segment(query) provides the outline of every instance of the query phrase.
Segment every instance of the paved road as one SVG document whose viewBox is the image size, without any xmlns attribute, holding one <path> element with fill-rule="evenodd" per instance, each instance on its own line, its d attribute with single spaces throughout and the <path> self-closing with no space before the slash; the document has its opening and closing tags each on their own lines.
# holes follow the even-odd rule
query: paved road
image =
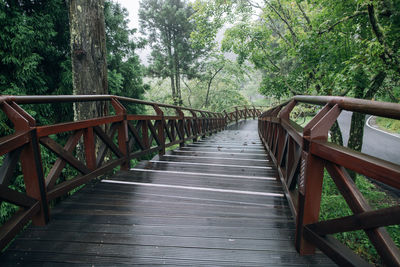
<svg viewBox="0 0 400 267">
<path fill-rule="evenodd" d="M 395 137 L 391 135 L 372 129 L 366 125 L 364 127 L 364 132 L 363 145 L 362 152 L 400 165 L 400 138 Z M 349 134 L 350 125 L 352 112 L 346 111 L 342 111 L 342 112 L 338 119 L 339 124 L 343 135 L 344 145 L 347 145 Z"/>
</svg>

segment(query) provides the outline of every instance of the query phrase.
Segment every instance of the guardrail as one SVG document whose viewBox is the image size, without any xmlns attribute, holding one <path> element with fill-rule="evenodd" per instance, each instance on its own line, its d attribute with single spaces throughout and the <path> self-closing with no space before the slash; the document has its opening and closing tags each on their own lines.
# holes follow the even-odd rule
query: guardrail
<svg viewBox="0 0 400 267">
<path fill-rule="evenodd" d="M 49 202 L 88 182 L 93 179 L 110 171 L 119 166 L 123 169 L 129 169 L 131 160 L 155 153 L 164 154 L 166 148 L 175 145 L 183 146 L 187 141 L 191 141 L 224 129 L 228 123 L 251 117 L 256 117 L 262 112 L 258 109 L 237 108 L 232 112 L 223 114 L 212 112 L 109 95 L 90 95 L 76 96 L 0 96 L 0 107 L 14 126 L 14 134 L 0 138 L 0 156 L 3 156 L 3 163 L 0 169 L 0 200 L 19 206 L 19 211 L 0 227 L 0 249 L 4 248 L 15 235 L 31 220 L 36 225 L 44 225 L 50 220 Z M 34 118 L 27 113 L 20 105 L 25 104 L 35 104 L 75 102 L 92 102 L 95 101 L 106 101 L 116 114 L 107 116 L 80 121 L 38 126 Z M 128 114 L 126 107 L 129 103 L 150 106 L 154 111 L 155 115 L 148 115 Z M 19 192 L 9 186 L 13 181 L 18 163 L 21 165 L 26 193 Z M 44 148 L 57 157 L 48 172 L 44 172 L 42 156 Z M 59 181 L 59 177 L 67 165 L 79 173 L 76 177 L 63 181 Z M 61 134 L 68 137 L 65 144 L 60 144 L 54 136 Z M 80 157 L 75 151 L 81 139 L 83 139 Z M 164 115 L 163 109 L 171 109 L 176 115 Z M 185 115 L 186 111 L 190 116 Z"/>
<path fill-rule="evenodd" d="M 373 210 L 346 171 L 348 169 L 400 190 L 400 166 L 332 143 L 328 141 L 329 130 L 343 110 L 357 112 L 396 119 L 400 119 L 400 105 L 396 104 L 341 97 L 297 96 L 290 100 L 265 112 L 259 116 L 259 134 L 277 167 L 281 182 L 293 213 L 296 219 L 296 248 L 301 255 L 313 254 L 316 246 L 340 265 L 349 266 L 362 266 L 368 264 L 349 249 L 330 235 L 336 233 L 359 230 L 364 230 L 371 242 L 386 265 L 391 266 L 400 266 L 400 252 L 396 245 L 385 230 L 384 226 L 400 224 L 400 206 L 396 206 L 378 210 Z M 319 221 L 320 206 L 323 178 L 325 168 L 330 175 L 354 215 L 325 221 Z M 290 114 L 297 103 L 305 103 L 324 106 L 303 129 L 290 119 Z"/>
</svg>

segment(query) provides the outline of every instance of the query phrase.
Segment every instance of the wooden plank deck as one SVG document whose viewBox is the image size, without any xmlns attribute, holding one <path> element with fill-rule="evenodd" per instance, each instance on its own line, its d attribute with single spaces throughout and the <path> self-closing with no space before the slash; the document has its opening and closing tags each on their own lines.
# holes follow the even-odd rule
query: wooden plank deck
<svg viewBox="0 0 400 267">
<path fill-rule="evenodd" d="M 327 257 L 319 253 L 313 256 L 300 257 L 294 249 L 294 222 L 280 185 L 276 178 L 276 170 L 266 154 L 258 137 L 256 121 L 250 121 L 224 131 L 185 147 L 169 152 L 163 157 L 139 163 L 133 170 L 119 172 L 110 179 L 86 187 L 53 209 L 51 223 L 44 227 L 28 227 L 0 257 L 1 266 L 104 266 L 129 265 L 214 266 L 335 266 Z"/>
</svg>

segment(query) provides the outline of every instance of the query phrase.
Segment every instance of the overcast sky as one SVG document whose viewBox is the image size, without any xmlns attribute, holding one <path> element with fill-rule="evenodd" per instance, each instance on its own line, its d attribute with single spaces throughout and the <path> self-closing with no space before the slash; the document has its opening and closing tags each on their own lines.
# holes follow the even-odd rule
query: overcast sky
<svg viewBox="0 0 400 267">
<path fill-rule="evenodd" d="M 130 28 L 134 28 L 138 29 L 139 27 L 138 16 L 139 4 L 139 0 L 117 0 L 118 4 L 119 3 L 128 10 L 129 14 L 129 15 L 130 25 L 129 23 Z"/>
</svg>

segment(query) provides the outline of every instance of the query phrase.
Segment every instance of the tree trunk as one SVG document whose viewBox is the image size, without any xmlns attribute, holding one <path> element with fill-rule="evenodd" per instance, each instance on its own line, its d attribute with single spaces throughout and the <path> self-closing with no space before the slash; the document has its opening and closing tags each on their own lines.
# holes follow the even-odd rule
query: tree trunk
<svg viewBox="0 0 400 267">
<path fill-rule="evenodd" d="M 181 106 L 182 105 L 183 105 L 181 90 L 180 79 L 180 75 L 179 66 L 177 62 L 176 64 L 176 74 L 175 81 L 176 85 L 177 99 L 177 104 Z"/>
<path fill-rule="evenodd" d="M 348 143 L 348 147 L 352 149 L 357 151 L 361 151 L 362 147 L 362 142 L 364 130 L 365 118 L 365 114 L 354 112 L 353 112 L 351 121 L 350 134 Z"/>
<path fill-rule="evenodd" d="M 357 151 L 361 151 L 362 147 L 364 128 L 365 118 L 365 114 L 353 112 L 351 122 L 350 132 L 349 133 L 348 148 L 350 148 Z M 367 87 L 366 73 L 360 66 L 356 71 L 354 75 L 354 81 L 355 85 L 354 94 L 355 98 L 364 99 L 364 93 Z M 349 174 L 354 181 L 356 180 L 356 173 L 349 170 Z"/>
<path fill-rule="evenodd" d="M 176 89 L 177 101 L 177 105 L 183 105 L 182 97 L 181 95 L 180 76 L 180 70 L 179 57 L 176 40 L 174 38 L 174 63 L 175 79 Z"/>
<path fill-rule="evenodd" d="M 70 33 L 71 39 L 70 43 L 71 48 L 73 83 L 73 94 L 80 94 L 91 95 L 100 94 L 107 94 L 108 90 L 106 55 L 105 29 L 104 12 L 104 0 L 69 0 Z M 94 102 L 92 103 L 78 103 L 74 105 L 74 116 L 75 120 L 80 120 L 102 116 L 107 113 L 107 107 L 105 103 L 100 103 Z"/>
<path fill-rule="evenodd" d="M 364 127 L 366 115 L 361 113 L 353 112 L 351 120 L 350 135 L 349 133 L 348 147 L 356 151 L 361 151 L 362 149 L 363 141 Z M 356 174 L 353 170 L 348 170 L 348 172 L 353 181 L 356 181 Z"/>
<path fill-rule="evenodd" d="M 336 120 L 335 122 L 331 128 L 330 131 L 331 136 L 331 140 L 332 142 L 337 144 L 343 146 L 343 139 L 339 124 L 338 123 Z"/>
<path fill-rule="evenodd" d="M 171 86 L 172 93 L 173 103 L 175 105 L 177 105 L 176 99 L 177 101 L 176 93 L 175 84 L 175 80 L 174 76 L 175 77 L 173 73 L 172 72 L 170 76 Z"/>
</svg>

